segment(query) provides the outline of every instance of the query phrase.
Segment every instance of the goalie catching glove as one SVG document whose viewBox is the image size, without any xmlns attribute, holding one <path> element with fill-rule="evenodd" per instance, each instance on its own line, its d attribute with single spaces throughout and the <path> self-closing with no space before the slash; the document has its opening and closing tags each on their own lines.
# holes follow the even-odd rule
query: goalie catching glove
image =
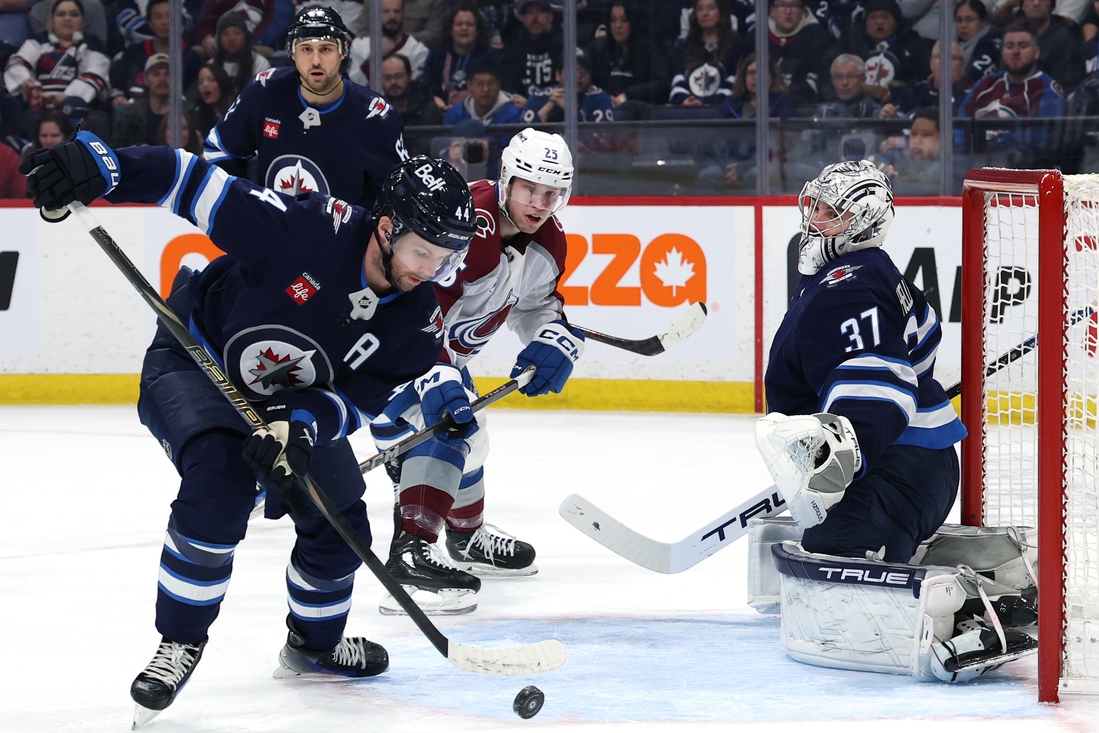
<svg viewBox="0 0 1099 733">
<path fill-rule="evenodd" d="M 577 330 L 571 329 L 564 320 L 556 320 L 542 326 L 532 340 L 519 354 L 510 375 L 513 380 L 529 365 L 535 365 L 535 374 L 529 383 L 518 390 L 529 398 L 550 393 L 560 393 L 573 370 L 574 363 L 582 356 L 584 347 L 584 334 Z"/>
<path fill-rule="evenodd" d="M 294 411 L 284 402 L 272 402 L 262 409 L 266 425 L 256 430 L 245 441 L 241 455 L 259 478 L 275 484 L 293 515 L 304 518 L 311 515 L 309 504 L 295 482 L 295 476 L 303 476 L 307 473 L 312 456 L 316 432 L 311 416 L 303 411 Z"/>
<path fill-rule="evenodd" d="M 756 444 L 775 483 L 788 505 L 791 514 L 800 526 L 807 528 L 823 523 L 829 509 L 841 500 L 847 487 L 862 468 L 862 456 L 854 430 L 847 418 L 827 413 L 796 416 L 787 416 L 780 413 L 771 413 L 757 421 Z"/>
</svg>

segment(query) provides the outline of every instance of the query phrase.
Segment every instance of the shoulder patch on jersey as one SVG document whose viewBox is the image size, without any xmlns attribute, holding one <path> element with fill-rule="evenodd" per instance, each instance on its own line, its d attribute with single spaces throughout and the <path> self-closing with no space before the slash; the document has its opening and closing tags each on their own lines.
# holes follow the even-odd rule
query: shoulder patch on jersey
<svg viewBox="0 0 1099 733">
<path fill-rule="evenodd" d="M 350 220 L 352 213 L 352 206 L 342 200 L 330 197 L 325 204 L 325 212 L 332 216 L 332 220 L 334 229 L 334 234 L 337 233 L 341 225 Z"/>
<path fill-rule="evenodd" d="M 272 67 L 259 73 L 254 77 L 255 81 L 258 81 L 261 85 L 266 86 L 267 81 L 275 72 L 278 67 Z"/>
<path fill-rule="evenodd" d="M 389 104 L 381 97 L 375 97 L 371 102 L 368 108 L 366 119 L 371 119 L 372 117 L 379 116 L 385 117 L 389 112 L 391 108 Z"/>
<path fill-rule="evenodd" d="M 487 209 L 477 208 L 476 215 L 477 237 L 484 239 L 496 233 L 496 222 L 494 217 Z"/>
<path fill-rule="evenodd" d="M 443 325 L 441 306 L 437 306 L 429 319 L 430 321 L 429 325 L 420 330 L 429 334 L 437 334 L 439 338 L 441 338 Z"/>
<path fill-rule="evenodd" d="M 830 287 L 833 287 L 844 281 L 856 279 L 855 271 L 862 268 L 862 265 L 842 265 L 832 269 L 827 272 L 820 282 Z"/>
</svg>

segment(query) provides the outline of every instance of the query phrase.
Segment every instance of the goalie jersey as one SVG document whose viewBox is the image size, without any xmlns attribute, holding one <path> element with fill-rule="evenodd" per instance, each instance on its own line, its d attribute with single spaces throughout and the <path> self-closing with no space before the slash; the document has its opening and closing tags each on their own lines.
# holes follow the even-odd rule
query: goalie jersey
<svg viewBox="0 0 1099 733">
<path fill-rule="evenodd" d="M 476 209 L 477 231 L 454 283 L 441 283 L 436 289 L 443 316 L 446 347 L 439 359 L 463 368 L 488 342 L 494 333 L 504 324 L 518 335 L 524 345 L 530 342 L 539 328 L 550 321 L 563 319 L 563 298 L 557 290 L 557 284 L 563 273 L 566 248 L 565 233 L 556 216 L 549 217 L 533 235 L 518 233 L 505 245 L 499 234 L 500 211 L 497 196 L 497 181 L 476 181 L 470 187 Z"/>
<path fill-rule="evenodd" d="M 768 410 L 792 415 L 828 412 L 849 418 L 864 456 L 861 478 L 890 445 L 910 445 L 930 449 L 948 448 L 966 436 L 965 429 L 940 384 L 934 378 L 935 359 L 942 333 L 937 314 L 928 304 L 922 293 L 898 271 L 888 255 L 878 247 L 848 253 L 814 274 L 802 277 L 788 313 L 773 341 L 765 381 Z"/>
<path fill-rule="evenodd" d="M 188 152 L 162 147 L 136 147 L 117 150 L 121 173 L 119 185 L 104 198 L 114 203 L 155 203 L 192 222 L 227 253 L 190 278 L 190 331 L 217 361 L 245 398 L 259 405 L 276 392 L 295 410 L 304 410 L 316 424 L 318 444 L 340 438 L 363 426 L 384 407 L 393 389 L 431 369 L 442 346 L 441 315 L 431 282 L 380 298 L 375 311 L 364 312 L 358 306 L 367 288 L 363 259 L 372 230 L 370 214 L 338 200 L 316 194 L 291 198 L 229 175 Z"/>
<path fill-rule="evenodd" d="M 295 66 L 268 69 L 258 74 L 247 84 L 222 121 L 211 130 L 204 144 L 205 160 L 231 169 L 233 162 L 256 156 L 257 183 L 276 191 L 292 195 L 314 192 L 333 196 L 371 210 L 378 191 L 393 167 L 408 157 L 403 140 L 403 119 L 379 94 L 344 79 L 344 95 L 329 104 L 313 108 L 303 99 Z"/>
</svg>

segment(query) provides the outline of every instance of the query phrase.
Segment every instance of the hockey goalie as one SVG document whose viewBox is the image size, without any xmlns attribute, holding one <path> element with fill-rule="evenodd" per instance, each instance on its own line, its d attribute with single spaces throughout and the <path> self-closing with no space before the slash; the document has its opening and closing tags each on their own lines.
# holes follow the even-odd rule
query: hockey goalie
<svg viewBox="0 0 1099 733">
<path fill-rule="evenodd" d="M 881 248 L 894 214 L 889 180 L 868 161 L 849 161 L 828 166 L 804 187 L 799 199 L 802 222 L 797 292 L 772 344 L 765 380 L 769 414 L 757 423 L 758 448 L 794 520 L 761 522 L 753 531 L 751 578 L 762 586 L 777 584 L 784 643 L 789 654 L 798 661 L 838 668 L 911 674 L 921 680 L 965 681 L 1036 649 L 1036 642 L 1016 627 L 1034 622 L 1034 584 L 1029 553 L 1032 539 L 1024 529 L 941 529 L 958 493 L 959 473 L 955 444 L 967 434 L 933 372 L 941 331 L 937 315 L 916 286 L 904 277 Z M 756 603 L 767 606 L 767 592 L 755 593 Z"/>
</svg>

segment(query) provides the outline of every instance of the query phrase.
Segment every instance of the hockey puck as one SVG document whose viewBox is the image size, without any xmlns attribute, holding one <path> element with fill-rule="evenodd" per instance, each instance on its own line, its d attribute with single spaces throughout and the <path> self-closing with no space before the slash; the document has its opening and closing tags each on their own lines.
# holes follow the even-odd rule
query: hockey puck
<svg viewBox="0 0 1099 733">
<path fill-rule="evenodd" d="M 545 700 L 545 696 L 543 692 L 535 686 L 531 685 L 521 690 L 517 695 L 513 703 L 513 710 L 520 718 L 527 719 L 534 717 L 541 709 Z"/>
</svg>

